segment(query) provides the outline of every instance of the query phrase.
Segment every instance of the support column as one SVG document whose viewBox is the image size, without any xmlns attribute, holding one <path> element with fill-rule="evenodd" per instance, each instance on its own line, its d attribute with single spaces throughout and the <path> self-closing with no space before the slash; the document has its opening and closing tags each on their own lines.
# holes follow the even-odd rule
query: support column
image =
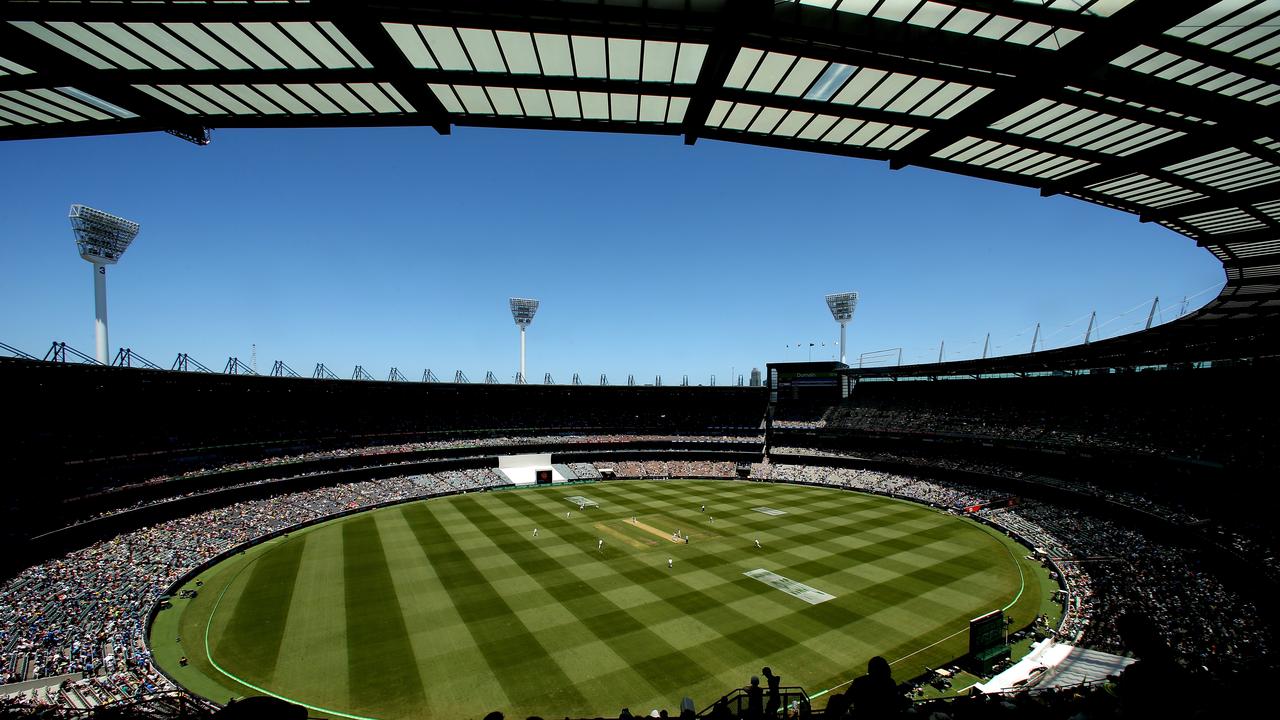
<svg viewBox="0 0 1280 720">
<path fill-rule="evenodd" d="M 104 365 L 110 364 L 107 322 L 106 277 L 106 268 L 103 264 L 93 263 L 95 299 L 95 340 L 96 358 L 98 362 Z"/>
</svg>

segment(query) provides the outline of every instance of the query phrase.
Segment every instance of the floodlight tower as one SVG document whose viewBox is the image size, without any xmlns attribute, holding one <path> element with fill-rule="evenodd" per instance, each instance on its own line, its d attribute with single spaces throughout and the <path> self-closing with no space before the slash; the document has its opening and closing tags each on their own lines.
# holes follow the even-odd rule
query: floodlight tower
<svg viewBox="0 0 1280 720">
<path fill-rule="evenodd" d="M 80 256 L 93 264 L 95 295 L 95 324 L 96 358 L 99 363 L 106 364 L 110 362 L 107 327 L 106 278 L 106 265 L 116 263 L 139 232 L 140 227 L 137 223 L 85 206 L 77 204 L 71 206 L 69 215 Z"/>
<path fill-rule="evenodd" d="M 858 300 L 858 292 L 844 292 L 826 295 L 826 302 L 833 317 L 840 325 L 840 338 L 839 342 L 840 360 L 842 364 L 846 364 L 846 328 L 853 316 Z"/>
<path fill-rule="evenodd" d="M 530 325 L 539 306 L 539 300 L 523 298 L 510 298 L 510 307 L 513 318 L 520 330 L 520 363 L 519 376 L 523 381 L 526 377 L 525 369 L 525 337 L 526 329 Z"/>
</svg>

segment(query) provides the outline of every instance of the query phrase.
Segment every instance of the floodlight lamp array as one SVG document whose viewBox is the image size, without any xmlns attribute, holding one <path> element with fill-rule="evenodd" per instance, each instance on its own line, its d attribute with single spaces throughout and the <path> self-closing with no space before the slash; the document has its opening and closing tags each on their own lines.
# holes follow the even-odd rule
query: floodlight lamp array
<svg viewBox="0 0 1280 720">
<path fill-rule="evenodd" d="M 83 259 L 100 264 L 113 264 L 118 261 L 140 230 L 139 224 L 86 206 L 77 204 L 71 206 L 69 217 L 71 221 L 79 253 Z"/>
<path fill-rule="evenodd" d="M 540 301 L 535 299 L 519 298 L 510 298 L 510 307 L 513 318 L 516 324 L 521 327 L 526 327 L 530 325 L 539 306 Z"/>
<path fill-rule="evenodd" d="M 854 314 L 858 300 L 858 292 L 845 292 L 841 293 L 828 294 L 826 297 L 826 302 L 832 315 L 835 320 L 842 323 L 850 321 Z"/>
</svg>

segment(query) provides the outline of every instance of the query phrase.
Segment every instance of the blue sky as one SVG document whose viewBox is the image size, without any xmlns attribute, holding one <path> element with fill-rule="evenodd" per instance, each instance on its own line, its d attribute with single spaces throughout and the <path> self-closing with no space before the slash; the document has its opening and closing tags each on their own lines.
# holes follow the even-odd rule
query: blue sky
<svg viewBox="0 0 1280 720">
<path fill-rule="evenodd" d="M 476 382 L 489 370 L 509 380 L 518 366 L 518 333 L 507 308 L 508 296 L 539 297 L 543 304 L 529 332 L 528 375 L 620 381 L 633 372 L 638 381 L 725 378 L 773 360 L 807 360 L 811 341 L 814 359 L 833 357 L 838 330 L 822 302 L 825 293 L 855 289 L 863 295 L 849 333 L 849 355 L 902 346 L 904 361 L 934 361 L 944 338 L 949 360 L 977 356 L 989 331 L 994 355 L 1028 350 L 1036 321 L 1049 348 L 1079 342 L 1092 309 L 1108 337 L 1144 321 L 1151 298 L 1159 294 L 1168 319 L 1186 295 L 1213 288 L 1190 303 L 1203 305 L 1223 281 L 1220 264 L 1188 239 L 1130 216 L 1061 197 L 1041 198 L 1035 191 L 912 168 L 894 172 L 881 163 L 702 140 L 688 148 L 680 138 L 457 128 L 448 138 L 420 128 L 215 131 L 213 144 L 200 148 L 163 134 L 0 143 L 0 304 L 0 340 L 40 356 L 55 338 L 92 353 L 92 270 L 76 254 L 66 212 L 78 202 L 140 222 L 142 231 L 119 265 L 109 271 L 110 340 L 167 367 L 181 351 L 218 370 L 232 354 L 247 362 L 255 342 L 260 372 L 278 358 L 308 376 L 319 361 L 346 377 L 357 363 L 384 379 L 393 365 L 414 380 L 428 367 L 444 380 L 460 368 Z"/>
</svg>

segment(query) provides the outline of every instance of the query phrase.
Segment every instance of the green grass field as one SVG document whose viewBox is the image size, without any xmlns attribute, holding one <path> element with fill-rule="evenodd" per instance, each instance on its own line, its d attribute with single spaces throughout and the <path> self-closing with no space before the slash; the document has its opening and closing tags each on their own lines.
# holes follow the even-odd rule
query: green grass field
<svg viewBox="0 0 1280 720">
<path fill-rule="evenodd" d="M 1013 603 L 1008 612 L 1023 626 L 1042 608 L 1046 590 L 1044 570 L 1022 558 L 1026 550 L 981 525 L 910 503 L 831 489 L 722 481 L 605 482 L 505 491 L 415 502 L 336 520 L 256 546 L 202 574 L 199 597 L 159 613 L 151 631 L 156 660 L 190 689 L 215 700 L 267 692 L 308 705 L 314 714 L 386 718 L 479 716 L 498 708 L 510 717 L 615 715 L 619 709 L 675 708 L 686 693 L 702 708 L 768 664 L 790 685 L 801 685 L 812 694 L 860 675 L 869 656 L 884 655 L 902 680 L 965 653 L 969 618 Z M 759 567 L 836 597 L 814 605 L 743 574 Z M 566 497 L 583 494 L 600 505 L 580 512 Z M 692 537 L 689 545 L 671 543 L 668 535 L 677 527 Z M 775 517 L 751 510 L 761 506 L 787 511 Z"/>
</svg>

